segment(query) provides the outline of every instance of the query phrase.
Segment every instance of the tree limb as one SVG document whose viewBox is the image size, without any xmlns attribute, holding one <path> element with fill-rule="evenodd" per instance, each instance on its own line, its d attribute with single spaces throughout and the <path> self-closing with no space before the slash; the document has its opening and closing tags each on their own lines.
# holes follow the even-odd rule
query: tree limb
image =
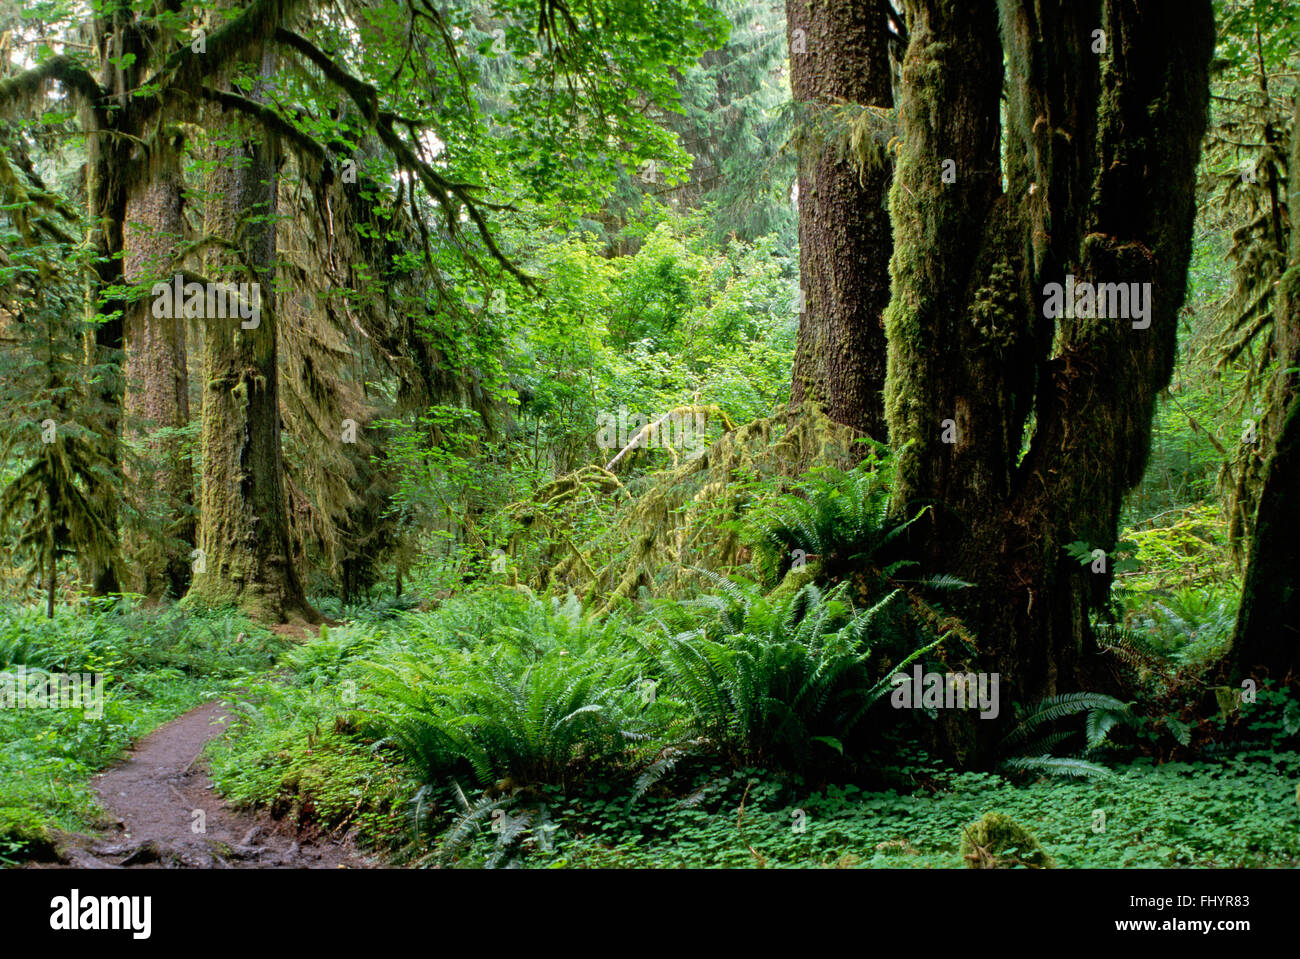
<svg viewBox="0 0 1300 959">
<path fill-rule="evenodd" d="M 328 160 L 325 148 L 313 138 L 297 128 L 286 118 L 271 108 L 235 93 L 204 86 L 197 90 L 199 96 L 224 107 L 245 113 L 254 119 L 268 131 L 288 141 L 298 152 L 323 165 Z"/>
<path fill-rule="evenodd" d="M 479 206 L 493 206 L 471 198 L 470 193 L 476 186 L 448 180 L 428 163 L 420 159 L 411 145 L 397 133 L 393 123 L 402 122 L 413 128 L 415 122 L 379 108 L 378 88 L 354 76 L 308 40 L 297 33 L 282 28 L 275 30 L 274 39 L 304 57 L 321 71 L 326 80 L 345 91 L 361 111 L 382 143 L 392 154 L 402 168 L 414 173 L 444 212 L 449 233 L 454 237 L 459 234 L 458 213 L 462 204 L 489 252 L 498 263 L 526 287 L 534 287 L 534 281 L 515 266 L 500 249 L 491 235 Z"/>
<path fill-rule="evenodd" d="M 88 72 L 73 58 L 66 55 L 58 55 L 14 77 L 0 81 L 0 108 L 22 96 L 34 93 L 44 85 L 52 81 L 60 82 L 86 102 L 92 104 L 104 96 L 105 92 Z"/>
<path fill-rule="evenodd" d="M 196 89 L 206 79 L 218 73 L 244 53 L 269 37 L 304 0 L 254 0 L 242 14 L 206 36 L 203 53 L 196 53 L 191 45 L 183 46 L 166 59 L 161 67 L 141 85 L 146 89 L 155 86 L 183 90 Z M 140 103 L 141 120 L 146 120 L 159 108 L 161 101 L 157 96 Z"/>
</svg>

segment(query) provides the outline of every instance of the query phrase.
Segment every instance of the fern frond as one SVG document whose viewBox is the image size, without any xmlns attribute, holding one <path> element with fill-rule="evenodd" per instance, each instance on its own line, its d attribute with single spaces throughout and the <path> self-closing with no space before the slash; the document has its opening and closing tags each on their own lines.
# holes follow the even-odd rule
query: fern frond
<svg viewBox="0 0 1300 959">
<path fill-rule="evenodd" d="M 1069 715 L 1096 709 L 1103 709 L 1123 713 L 1127 712 L 1127 705 L 1111 696 L 1090 692 L 1077 692 L 1046 698 L 1035 705 L 1005 738 L 1002 744 L 1004 749 L 1023 743 L 1033 731 L 1042 725 Z"/>
<path fill-rule="evenodd" d="M 1019 756 L 1003 760 L 1002 769 L 1014 772 L 1034 772 L 1073 778 L 1103 778 L 1113 776 L 1112 771 L 1103 766 L 1077 758 L 1044 756 L 1037 757 Z"/>
</svg>

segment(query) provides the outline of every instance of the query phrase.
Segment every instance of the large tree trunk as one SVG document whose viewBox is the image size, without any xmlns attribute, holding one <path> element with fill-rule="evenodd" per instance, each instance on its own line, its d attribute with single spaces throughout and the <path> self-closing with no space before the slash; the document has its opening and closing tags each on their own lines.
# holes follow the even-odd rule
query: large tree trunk
<svg viewBox="0 0 1300 959">
<path fill-rule="evenodd" d="M 889 344 L 885 402 L 892 444 L 901 447 L 895 500 L 911 513 L 921 500 L 936 506 L 927 523 L 914 525 L 915 539 L 932 571 L 958 574 L 992 593 L 1000 586 L 970 577 L 965 553 L 978 550 L 971 540 L 1010 491 L 1010 453 L 1020 443 L 1014 424 L 1027 404 L 1028 390 L 1013 377 L 1025 375 L 1026 306 L 1016 284 L 1021 270 L 1008 237 L 1015 223 L 1001 192 L 999 150 L 1002 58 L 995 1 L 914 4 L 907 7 L 909 38 L 897 107 L 902 145 L 890 195 L 895 238 L 891 266 L 893 293 L 884 321 Z M 971 725 L 964 718 L 941 713 L 935 744 L 960 763 L 979 759 L 973 734 L 989 733 L 992 722 Z M 1010 671 L 982 646 L 972 668 L 1005 673 Z M 1001 294 L 986 296 L 982 316 L 971 302 L 971 290 L 1000 283 Z M 960 610 L 981 640 L 985 631 L 970 596 Z"/>
<path fill-rule="evenodd" d="M 153 316 L 151 296 L 142 296 L 131 305 L 126 317 L 125 408 L 129 423 L 146 432 L 184 427 L 189 422 L 189 409 L 185 320 L 178 312 L 171 318 Z M 137 557 L 145 594 L 156 597 L 166 591 L 177 597 L 184 596 L 190 580 L 190 555 L 195 540 L 191 460 L 177 437 L 149 443 L 153 468 L 148 475 L 131 477 L 139 497 L 158 500 L 151 508 L 162 512 L 154 539 Z M 131 285 L 170 281 L 174 257 L 183 238 L 182 191 L 179 173 L 170 167 L 132 191 L 126 206 L 125 279 Z"/>
<path fill-rule="evenodd" d="M 798 211 L 802 305 L 793 374 L 792 400 L 817 402 L 830 418 L 883 441 L 885 432 L 882 392 L 885 375 L 885 342 L 881 314 L 889 300 L 890 219 L 885 204 L 891 165 L 885 147 L 889 136 L 882 131 L 859 137 L 856 151 L 841 132 L 826 133 L 834 124 L 826 109 L 843 103 L 886 108 L 892 103 L 887 21 L 883 3 L 873 0 L 828 0 L 814 4 L 801 0 L 786 0 L 792 95 L 806 110 L 799 154 Z M 864 116 L 860 133 L 870 126 Z"/>
<path fill-rule="evenodd" d="M 1233 649 L 1233 679 L 1272 677 L 1292 684 L 1300 679 L 1300 501 L 1295 494 L 1300 487 L 1300 401 L 1294 401 L 1286 418 L 1278 443 L 1268 465 L 1249 554 Z"/>
<path fill-rule="evenodd" d="M 119 132 L 131 127 L 132 105 L 129 92 L 135 81 L 135 68 L 113 60 L 127 54 L 139 58 L 142 48 L 129 3 L 106 4 L 95 23 L 94 40 L 100 66 L 100 87 L 112 92 L 115 102 L 94 105 L 96 134 L 87 138 L 86 185 L 88 209 L 92 222 L 90 242 L 96 253 L 95 279 L 88 292 L 90 310 L 103 317 L 95 332 L 92 360 L 102 372 L 99 395 L 105 413 L 100 438 L 107 461 L 115 468 L 121 463 L 120 436 L 123 393 L 122 362 L 126 301 L 120 294 L 123 276 L 123 223 L 126 209 L 127 173 L 132 147 L 131 140 Z M 120 592 L 118 543 L 119 493 L 110 480 L 88 490 L 88 496 L 111 534 L 111 548 L 105 555 L 89 557 L 84 572 L 95 595 Z"/>
<path fill-rule="evenodd" d="M 1295 496 L 1300 487 L 1300 229 L 1291 227 L 1287 269 L 1278 286 L 1274 319 L 1274 333 L 1279 367 L 1273 385 L 1270 406 L 1283 423 L 1266 466 L 1251 538 L 1231 660 L 1233 679 L 1273 677 L 1279 680 L 1300 678 L 1300 504 Z M 1288 210 L 1300 212 L 1300 102 L 1297 98 L 1291 148 Z"/>
<path fill-rule="evenodd" d="M 1063 553 L 1063 545 L 1081 539 L 1107 552 L 1114 547 L 1122 497 L 1142 477 L 1156 395 L 1172 372 L 1194 211 L 1195 172 L 1206 116 L 1213 26 L 1209 0 L 1099 3 L 1001 0 L 1001 18 L 994 1 L 919 0 L 908 5 L 910 38 L 899 105 L 902 152 L 891 197 L 895 229 L 886 401 L 893 445 L 909 444 L 900 455 L 898 501 L 934 507 L 920 545 L 932 570 L 956 574 L 976 585 L 952 601 L 979 643 L 971 667 L 1000 673 L 1002 697 L 1027 702 L 1068 690 L 1107 688 L 1115 682 L 1097 652 L 1088 617 L 1109 591 L 1111 568 L 1096 573 Z M 1148 326 L 1134 329 L 1130 318 L 1048 318 L 1045 287 L 1069 274 L 1084 283 L 1151 283 Z M 948 744 L 955 758 L 987 760 L 996 747 L 1000 722 L 963 723 Z M 999 105 L 1004 44 L 1010 71 L 1005 194 L 1001 186 Z M 939 172 L 945 159 L 955 161 L 957 182 L 945 184 Z M 1094 54 L 1095 30 L 1105 30 L 1108 50 Z"/>
<path fill-rule="evenodd" d="M 272 136 L 260 134 L 250 140 L 237 119 L 215 116 L 210 126 L 215 146 L 207 182 L 207 234 L 233 240 L 242 252 L 245 265 L 224 251 L 209 258 L 208 278 L 260 284 L 260 316 L 255 327 L 250 319 L 208 317 L 205 321 L 204 369 L 205 377 L 202 422 L 203 478 L 200 543 L 204 556 L 186 601 L 206 605 L 237 605 L 253 617 L 269 621 L 321 620 L 307 602 L 291 557 L 280 432 L 276 327 L 275 261 L 276 243 L 277 144 Z M 275 57 L 268 47 L 261 56 L 261 76 L 271 76 Z"/>
<path fill-rule="evenodd" d="M 121 225 L 126 205 L 111 180 L 114 157 L 124 166 L 127 154 L 103 145 L 101 156 L 87 161 L 89 208 L 100 221 L 92 230 L 91 242 L 97 253 L 95 265 L 96 279 L 90 292 L 90 309 L 104 317 L 96 328 L 93 345 L 93 362 L 104 373 L 100 382 L 100 403 L 105 413 L 99 435 L 106 461 L 116 470 L 121 461 L 120 431 L 123 390 L 121 374 L 125 300 L 116 294 L 101 295 L 101 291 L 120 289 L 122 280 L 122 246 Z M 84 572 L 94 594 L 102 597 L 120 591 L 118 541 L 119 493 L 110 481 L 104 481 L 88 491 L 88 496 L 111 535 L 112 545 L 109 553 L 88 558 Z"/>
</svg>

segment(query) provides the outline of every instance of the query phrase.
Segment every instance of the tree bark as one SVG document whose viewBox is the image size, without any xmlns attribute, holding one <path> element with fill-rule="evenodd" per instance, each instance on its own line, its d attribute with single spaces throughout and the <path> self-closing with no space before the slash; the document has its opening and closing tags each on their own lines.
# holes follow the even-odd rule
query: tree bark
<svg viewBox="0 0 1300 959">
<path fill-rule="evenodd" d="M 123 390 L 121 374 L 125 301 L 116 294 L 100 295 L 100 291 L 120 288 L 122 278 L 121 249 L 121 218 L 124 213 L 124 202 L 118 203 L 114 188 L 99 185 L 107 174 L 104 168 L 111 166 L 113 153 L 124 163 L 126 154 L 104 147 L 104 158 L 88 160 L 92 181 L 89 205 L 93 215 L 100 214 L 100 224 L 92 232 L 92 243 L 97 249 L 95 289 L 89 294 L 95 301 L 90 307 L 103 317 L 95 331 L 93 350 L 96 365 L 105 372 L 100 388 L 100 399 L 105 416 L 99 436 L 106 460 L 115 472 L 121 461 L 120 433 Z M 96 504 L 95 510 L 112 533 L 113 545 L 111 552 L 102 557 L 90 557 L 84 571 L 94 595 L 103 596 L 120 592 L 118 543 L 119 491 L 106 480 L 88 491 L 88 498 Z"/>
<path fill-rule="evenodd" d="M 1070 690 L 1112 688 L 1117 681 L 1091 636 L 1090 615 L 1107 597 L 1112 570 L 1097 573 L 1066 555 L 1061 547 L 1079 538 L 1108 552 L 1114 547 L 1123 496 L 1141 479 L 1156 396 L 1171 376 L 1195 204 L 1195 174 L 1206 117 L 1213 22 L 1209 1 L 1040 2 L 985 0 L 977 10 L 958 0 L 918 0 L 908 5 L 910 37 L 898 110 L 903 147 L 891 196 L 895 233 L 886 402 L 893 446 L 899 446 L 897 501 L 933 507 L 927 522 L 912 527 L 928 568 L 973 582 L 951 603 L 979 642 L 969 667 L 999 673 L 1003 696 L 1025 703 Z M 1069 275 L 1089 283 L 1151 283 L 1147 327 L 1134 329 L 1130 317 L 1048 317 L 1047 286 Z M 957 760 L 991 760 L 1010 709 L 1003 707 L 998 722 L 965 723 L 947 745 Z M 1000 96 L 1004 49 L 1009 72 L 1005 172 L 999 163 Z M 956 182 L 942 182 L 942 160 L 955 161 Z M 1092 52 L 1100 29 L 1108 47 Z"/>
<path fill-rule="evenodd" d="M 53 619 L 57 585 L 57 547 L 54 529 L 58 495 L 52 480 L 47 484 L 46 493 L 48 515 L 49 519 L 46 531 L 46 586 L 47 596 L 46 607 L 47 619 Z"/>
<path fill-rule="evenodd" d="M 125 408 L 128 421 L 136 430 L 181 429 L 189 422 L 186 336 L 185 321 L 178 310 L 173 318 L 153 316 L 151 296 L 143 295 L 132 303 L 126 316 Z M 155 597 L 167 590 L 175 597 L 184 596 L 189 584 L 196 525 L 193 508 L 192 462 L 177 437 L 149 443 L 155 467 L 147 476 L 132 477 L 139 494 L 161 497 L 161 528 L 157 533 L 157 543 L 146 548 L 139 558 L 144 594 Z M 179 173 L 171 167 L 131 191 L 126 206 L 125 279 L 130 284 L 168 283 L 174 270 L 172 261 L 183 237 L 182 191 Z"/>
<path fill-rule="evenodd" d="M 260 315 L 256 326 L 245 328 L 253 319 L 207 317 L 205 321 L 204 370 L 205 379 L 202 424 L 203 476 L 200 542 L 203 554 L 186 602 L 213 606 L 234 605 L 265 621 L 320 620 L 320 616 L 307 602 L 291 556 L 280 432 L 276 331 L 275 254 L 278 147 L 273 135 L 260 133 L 250 137 L 238 119 L 216 114 L 210 126 L 214 142 L 212 165 L 204 190 L 208 194 L 206 233 L 235 241 L 243 257 L 222 252 L 209 258 L 208 277 L 260 284 Z M 261 77 L 269 77 L 274 71 L 274 56 L 268 46 L 261 54 Z"/>
<path fill-rule="evenodd" d="M 1295 497 L 1300 485 L 1300 230 L 1292 227 L 1289 240 L 1288 267 L 1279 282 L 1274 317 L 1274 334 L 1279 366 L 1273 385 L 1270 407 L 1282 417 L 1282 424 L 1266 466 L 1249 549 L 1231 659 L 1232 680 L 1268 677 L 1292 681 L 1300 675 L 1300 547 L 1300 506 Z M 1292 126 L 1288 209 L 1300 212 L 1300 126 Z M 1300 98 L 1296 99 L 1295 118 L 1300 122 Z"/>
<path fill-rule="evenodd" d="M 1268 676 L 1285 683 L 1295 683 L 1300 676 L 1300 585 L 1297 574 L 1300 569 L 1300 502 L 1294 493 L 1300 488 L 1300 401 L 1293 401 L 1267 469 L 1251 545 L 1234 640 L 1232 661 L 1234 681 Z"/>
<path fill-rule="evenodd" d="M 841 132 L 826 134 L 828 108 L 843 104 L 887 108 L 892 102 L 887 20 L 880 0 L 828 0 L 815 4 L 800 0 L 786 0 L 792 95 L 807 113 L 800 140 L 798 171 L 798 231 L 800 244 L 801 308 L 792 384 L 793 402 L 816 401 L 832 419 L 881 440 L 886 432 L 882 395 L 885 377 L 885 340 L 881 314 L 889 300 L 890 223 L 886 205 L 890 168 L 886 134 L 860 136 L 856 151 Z"/>
<path fill-rule="evenodd" d="M 100 67 L 99 86 L 107 95 L 92 107 L 94 135 L 87 137 L 86 185 L 88 209 L 92 222 L 90 241 L 96 252 L 96 279 L 88 293 L 90 310 L 103 317 L 95 332 L 93 348 L 94 362 L 104 372 L 99 395 L 106 413 L 100 438 L 106 459 L 115 473 L 121 461 L 120 438 L 123 395 L 122 360 L 126 303 L 120 292 L 123 276 L 123 223 L 126 207 L 127 173 L 132 147 L 131 141 L 118 132 L 133 127 L 133 105 L 127 92 L 134 84 L 137 67 L 116 65 L 112 59 L 128 54 L 139 59 L 143 48 L 129 3 L 117 2 L 105 6 L 94 24 L 94 39 Z M 120 592 L 118 539 L 119 491 L 111 481 L 105 481 L 88 490 L 88 497 L 112 534 L 112 547 L 106 555 L 90 557 L 84 572 L 94 593 L 101 596 Z"/>
</svg>

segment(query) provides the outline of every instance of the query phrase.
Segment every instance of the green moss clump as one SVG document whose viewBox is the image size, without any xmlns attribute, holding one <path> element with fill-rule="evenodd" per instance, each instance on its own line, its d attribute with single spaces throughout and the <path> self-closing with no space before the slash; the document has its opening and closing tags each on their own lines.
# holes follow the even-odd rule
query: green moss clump
<svg viewBox="0 0 1300 959">
<path fill-rule="evenodd" d="M 781 581 L 767 596 L 768 600 L 774 603 L 782 602 L 800 591 L 804 586 L 817 580 L 821 573 L 821 563 L 815 559 L 809 561 L 801 568 L 788 570 Z"/>
<path fill-rule="evenodd" d="M 984 344 L 995 350 L 1009 350 L 1014 346 L 1019 331 L 1024 324 L 1023 313 L 1016 272 L 1007 260 L 1002 259 L 992 265 L 987 284 L 977 289 L 971 311 L 971 321 Z"/>
<path fill-rule="evenodd" d="M 0 853 L 7 852 L 9 856 L 16 860 L 29 858 L 44 860 L 55 858 L 53 837 L 45 824 L 37 813 L 28 809 L 12 807 L 0 807 Z"/>
<path fill-rule="evenodd" d="M 961 853 L 967 868 L 1009 868 L 1020 866 L 1031 868 L 1055 868 L 1055 862 L 1045 851 L 1034 836 L 1006 815 L 990 811 L 980 819 L 962 830 Z"/>
</svg>

